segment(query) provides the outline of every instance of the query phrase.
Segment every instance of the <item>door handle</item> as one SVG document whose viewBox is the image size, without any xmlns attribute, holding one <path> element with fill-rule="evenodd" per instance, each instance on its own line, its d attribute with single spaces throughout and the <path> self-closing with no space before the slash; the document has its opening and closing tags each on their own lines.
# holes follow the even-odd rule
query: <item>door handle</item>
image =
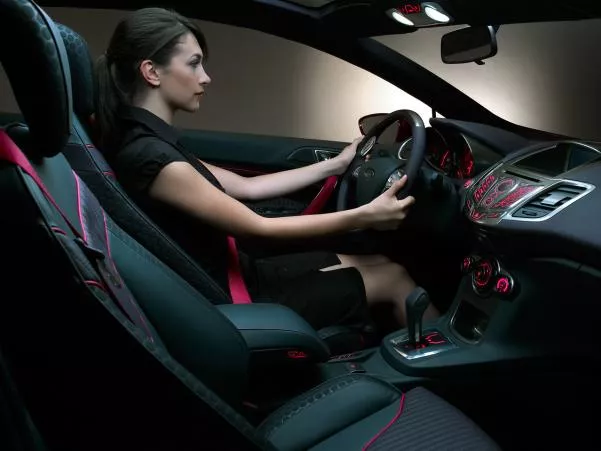
<svg viewBox="0 0 601 451">
<path fill-rule="evenodd" d="M 315 149 L 314 152 L 316 161 L 323 161 L 328 160 L 335 157 L 339 155 L 339 152 L 334 151 L 330 150 L 319 149 Z"/>
</svg>

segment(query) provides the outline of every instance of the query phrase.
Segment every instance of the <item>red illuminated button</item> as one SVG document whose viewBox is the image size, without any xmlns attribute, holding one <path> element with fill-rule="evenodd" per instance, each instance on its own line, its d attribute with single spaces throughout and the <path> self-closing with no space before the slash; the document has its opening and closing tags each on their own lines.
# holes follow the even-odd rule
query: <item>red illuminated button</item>
<svg viewBox="0 0 601 451">
<path fill-rule="evenodd" d="M 291 350 L 287 352 L 287 354 L 288 358 L 296 360 L 302 359 L 306 359 L 309 357 L 307 353 L 303 351 L 297 350 Z"/>
<path fill-rule="evenodd" d="M 474 262 L 474 258 L 470 256 L 467 256 L 462 260 L 461 265 L 461 269 L 462 273 L 466 274 L 470 272 L 472 268 Z"/>
<path fill-rule="evenodd" d="M 477 264 L 472 275 L 472 281 L 475 289 L 479 292 L 483 292 L 489 289 L 493 281 L 494 270 L 493 265 L 489 260 L 480 260 Z"/>
<path fill-rule="evenodd" d="M 499 294 L 506 296 L 512 293 L 514 287 L 514 283 L 512 277 L 508 275 L 502 275 L 497 278 L 494 288 L 494 291 Z"/>
<path fill-rule="evenodd" d="M 467 189 L 473 185 L 474 181 L 473 179 L 468 179 L 470 180 L 465 181 L 463 186 L 464 186 L 465 189 Z"/>
</svg>

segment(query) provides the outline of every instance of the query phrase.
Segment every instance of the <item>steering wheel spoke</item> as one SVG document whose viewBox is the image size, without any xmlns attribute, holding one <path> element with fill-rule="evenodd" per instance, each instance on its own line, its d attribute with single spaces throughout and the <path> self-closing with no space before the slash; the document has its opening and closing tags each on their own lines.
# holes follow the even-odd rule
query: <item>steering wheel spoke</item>
<svg viewBox="0 0 601 451">
<path fill-rule="evenodd" d="M 371 201 L 403 176 L 407 174 L 407 183 L 396 197 L 403 198 L 410 194 L 414 182 L 417 177 L 426 153 L 426 133 L 424 124 L 420 116 L 416 112 L 409 110 L 399 110 L 389 114 L 379 123 L 369 130 L 357 147 L 357 154 L 341 178 L 337 201 L 337 210 L 341 211 L 350 208 L 349 204 L 351 180 L 355 182 L 353 186 L 357 203 L 362 205 Z M 392 124 L 400 120 L 406 121 L 411 127 L 413 143 L 410 157 L 405 161 L 390 157 L 367 158 L 374 148 L 380 135 Z"/>
</svg>

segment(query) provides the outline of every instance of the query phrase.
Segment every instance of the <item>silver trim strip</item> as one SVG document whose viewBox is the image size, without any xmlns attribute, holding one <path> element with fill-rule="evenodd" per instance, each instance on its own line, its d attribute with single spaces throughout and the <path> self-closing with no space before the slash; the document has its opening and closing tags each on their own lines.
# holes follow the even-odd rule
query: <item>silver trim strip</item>
<svg viewBox="0 0 601 451">
<path fill-rule="evenodd" d="M 314 153 L 316 161 L 318 162 L 331 159 L 339 155 L 340 152 L 338 152 L 330 150 L 318 149 L 314 149 Z"/>
</svg>

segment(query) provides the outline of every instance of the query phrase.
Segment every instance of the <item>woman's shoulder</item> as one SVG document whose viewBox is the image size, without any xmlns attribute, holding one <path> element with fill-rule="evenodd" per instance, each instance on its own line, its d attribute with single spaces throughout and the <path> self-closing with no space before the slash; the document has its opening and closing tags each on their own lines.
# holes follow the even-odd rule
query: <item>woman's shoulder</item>
<svg viewBox="0 0 601 451">
<path fill-rule="evenodd" d="M 157 162 L 168 163 L 174 161 L 187 161 L 177 147 L 151 134 L 139 136 L 132 140 L 126 140 L 122 141 L 119 149 L 115 155 L 115 164 L 120 166 L 124 165 L 129 166 L 147 163 L 148 162 Z"/>
<path fill-rule="evenodd" d="M 146 136 L 141 136 L 134 140 L 123 144 L 113 157 L 110 163 L 114 170 L 119 181 L 127 188 L 133 189 L 136 192 L 145 191 L 146 189 L 164 167 L 173 162 L 187 162 L 188 160 L 179 152 L 177 148 L 155 136 L 150 135 Z"/>
</svg>

